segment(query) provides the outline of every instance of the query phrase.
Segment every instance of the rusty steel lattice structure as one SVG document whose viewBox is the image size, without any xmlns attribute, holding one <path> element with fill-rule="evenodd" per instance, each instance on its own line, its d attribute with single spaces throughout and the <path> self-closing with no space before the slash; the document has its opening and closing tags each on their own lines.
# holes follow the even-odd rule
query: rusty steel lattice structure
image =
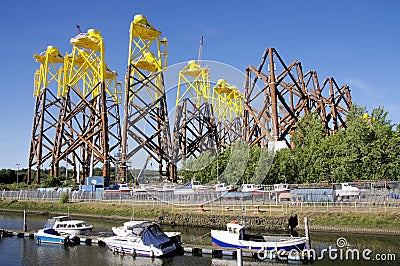
<svg viewBox="0 0 400 266">
<path fill-rule="evenodd" d="M 177 90 L 175 119 L 171 133 L 169 121 L 163 71 L 167 69 L 167 40 L 161 37 L 161 32 L 154 28 L 143 15 L 136 15 L 130 25 L 129 57 L 124 90 L 124 114 L 122 128 L 118 110 L 121 103 L 120 85 L 116 80 L 117 74 L 106 66 L 104 56 L 104 42 L 99 31 L 93 30 L 79 34 L 70 41 L 74 50 L 63 57 L 56 47 L 49 46 L 45 52 L 34 57 L 41 67 L 35 73 L 34 90 L 35 106 L 30 149 L 27 182 L 31 182 L 33 170 L 36 166 L 36 182 L 40 184 L 41 168 L 49 164 L 52 177 L 60 177 L 60 166 L 64 163 L 72 167 L 73 177 L 82 184 L 86 177 L 93 175 L 94 168 L 102 164 L 102 175 L 110 178 L 110 168 L 112 163 L 119 167 L 120 181 L 127 182 L 127 162 L 143 151 L 158 163 L 160 179 L 164 175 L 171 181 L 177 181 L 177 163 L 209 150 L 213 155 L 240 140 L 251 145 L 267 146 L 269 142 L 284 141 L 290 146 L 290 136 L 295 130 L 299 118 L 310 112 L 316 112 L 324 123 L 326 134 L 331 134 L 346 126 L 346 117 L 352 105 L 350 90 L 347 85 L 341 86 L 331 77 L 320 83 L 316 71 L 303 72 L 302 64 L 297 60 L 287 65 L 273 47 L 266 50 L 258 67 L 250 66 L 246 69 L 246 83 L 244 93 L 221 78 L 212 89 L 209 69 L 200 65 L 203 38 L 201 38 L 198 61 L 191 61 L 180 71 Z"/>
<path fill-rule="evenodd" d="M 62 107 L 62 100 L 60 96 L 63 73 L 63 66 L 64 58 L 56 47 L 50 45 L 46 51 L 40 54 L 35 54 L 34 57 L 40 65 L 39 69 L 35 71 L 34 82 L 34 92 L 35 102 L 34 115 L 28 162 L 27 182 L 30 184 L 32 176 L 32 167 L 36 167 L 35 178 L 38 184 L 40 180 L 41 169 L 44 163 L 52 159 L 54 152 L 53 146 L 55 137 L 55 128 L 59 118 L 59 114 Z"/>
<path fill-rule="evenodd" d="M 323 121 L 327 134 L 335 133 L 340 127 L 346 127 L 345 118 L 349 111 L 352 105 L 350 91 L 347 85 L 339 87 L 333 78 L 327 78 L 320 87 L 316 71 L 310 71 L 303 75 L 302 64 L 297 60 L 287 66 L 274 48 L 270 48 L 266 50 L 258 67 L 249 66 L 246 72 L 246 85 L 244 95 L 243 136 L 243 140 L 252 145 L 258 145 L 265 146 L 270 141 L 286 141 L 287 145 L 290 145 L 289 135 L 295 130 L 298 119 L 305 114 L 309 112 L 317 112 Z M 325 88 L 329 86 L 329 96 L 324 96 Z"/>
<path fill-rule="evenodd" d="M 223 150 L 231 145 L 237 141 L 242 140 L 242 119 L 241 119 L 243 111 L 243 95 L 236 87 L 231 85 L 223 79 L 219 79 L 216 84 L 213 88 L 213 107 L 215 114 L 217 122 L 216 121 L 217 126 L 218 144 L 219 150 Z"/>
<path fill-rule="evenodd" d="M 174 164 L 181 160 L 185 161 L 187 159 L 191 157 L 196 157 L 200 154 L 206 151 L 209 151 L 213 154 L 215 154 L 219 143 L 217 135 L 217 130 L 215 118 L 212 111 L 212 105 L 204 101 L 199 107 L 191 98 L 184 98 L 182 104 L 177 106 L 174 129 L 174 140 L 173 150 L 176 152 L 173 154 Z"/>
<path fill-rule="evenodd" d="M 52 176 L 58 177 L 60 164 L 63 161 L 72 166 L 73 177 L 83 183 L 86 177 L 92 175 L 94 167 L 102 164 L 103 176 L 110 176 L 110 162 L 116 160 L 110 154 L 115 150 L 120 148 L 121 136 L 119 112 L 120 94 L 116 80 L 116 73 L 112 71 L 106 66 L 104 58 L 104 41 L 99 31 L 90 29 L 87 33 L 82 33 L 71 39 L 70 43 L 74 46 L 72 53 L 63 57 L 62 65 L 58 70 L 58 78 L 56 83 L 57 93 L 56 99 L 58 110 L 50 110 L 54 105 L 45 105 L 41 99 L 46 98 L 41 95 L 49 90 L 47 81 L 42 82 L 35 80 L 35 92 L 38 96 L 37 101 L 42 102 L 42 108 L 35 110 L 35 114 L 31 144 L 31 151 L 27 181 L 30 182 L 31 176 L 31 167 L 36 163 L 36 182 L 40 184 L 40 169 L 43 165 L 44 160 L 51 158 L 49 162 Z M 40 153 L 40 147 L 44 147 L 41 137 L 51 144 L 46 147 L 49 152 L 45 154 Z M 46 76 L 46 65 L 39 70 L 39 76 Z M 43 127 L 44 121 L 52 121 L 51 126 L 47 128 Z M 61 59 L 57 62 L 61 64 Z"/>
<path fill-rule="evenodd" d="M 208 151 L 215 155 L 218 147 L 218 141 L 216 125 L 212 104 L 210 103 L 211 99 L 210 75 L 208 67 L 200 65 L 200 60 L 196 61 L 192 60 L 179 72 L 176 101 L 176 110 L 173 134 L 172 157 L 172 161 L 175 165 L 182 160 L 184 165 L 187 159 L 191 157 L 196 157 L 203 152 Z"/>
<path fill-rule="evenodd" d="M 172 180 L 176 180 L 176 167 L 170 163 L 171 141 L 166 98 L 164 84 L 163 70 L 167 69 L 167 42 L 166 38 L 161 38 L 161 32 L 155 29 L 147 20 L 145 16 L 141 15 L 135 15 L 130 27 L 130 36 L 129 49 L 128 68 L 126 76 L 124 109 L 124 113 L 120 167 L 120 175 L 122 180 L 126 181 L 127 175 L 127 161 L 143 149 L 155 159 L 159 166 L 160 178 L 163 174 L 163 166 L 166 165 L 166 175 Z"/>
</svg>

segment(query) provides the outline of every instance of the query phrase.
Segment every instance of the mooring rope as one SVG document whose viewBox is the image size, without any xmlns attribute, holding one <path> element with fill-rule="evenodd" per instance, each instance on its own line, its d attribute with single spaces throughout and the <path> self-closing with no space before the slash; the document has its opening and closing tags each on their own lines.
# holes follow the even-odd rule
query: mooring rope
<svg viewBox="0 0 400 266">
<path fill-rule="evenodd" d="M 210 232 L 209 232 L 205 234 L 195 238 L 184 243 L 183 244 L 189 243 L 193 241 L 206 236 L 212 233 Z"/>
</svg>

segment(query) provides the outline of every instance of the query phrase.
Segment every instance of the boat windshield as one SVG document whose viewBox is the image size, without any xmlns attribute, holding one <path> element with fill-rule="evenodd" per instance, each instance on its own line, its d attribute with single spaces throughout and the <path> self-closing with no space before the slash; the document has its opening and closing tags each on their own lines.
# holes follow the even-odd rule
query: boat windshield
<svg viewBox="0 0 400 266">
<path fill-rule="evenodd" d="M 137 227 L 133 227 L 132 230 L 132 232 L 134 235 L 141 236 L 143 232 L 145 229 L 146 228 Z"/>
<path fill-rule="evenodd" d="M 161 228 L 157 225 L 153 225 L 148 228 L 152 233 L 155 236 L 163 235 L 164 233 Z"/>
<path fill-rule="evenodd" d="M 45 222 L 44 228 L 50 228 L 54 226 L 56 222 L 60 222 L 69 221 L 72 219 L 68 216 L 59 216 L 57 217 L 49 218 L 46 223 Z"/>
<path fill-rule="evenodd" d="M 151 222 L 140 223 L 142 224 L 133 225 L 131 228 L 131 230 L 133 234 L 138 236 L 142 236 L 146 230 L 146 229 L 151 231 L 151 232 L 154 236 L 158 236 L 164 234 L 164 233 L 160 227 L 158 225 Z"/>
<path fill-rule="evenodd" d="M 49 218 L 51 219 L 48 219 L 44 226 L 44 228 L 52 228 L 54 225 L 56 220 L 53 218 Z"/>
</svg>

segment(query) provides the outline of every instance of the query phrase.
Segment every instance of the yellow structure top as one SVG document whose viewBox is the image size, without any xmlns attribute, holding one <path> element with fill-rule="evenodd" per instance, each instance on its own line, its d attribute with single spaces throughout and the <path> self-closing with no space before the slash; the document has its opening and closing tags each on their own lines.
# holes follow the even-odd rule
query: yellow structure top
<svg viewBox="0 0 400 266">
<path fill-rule="evenodd" d="M 181 73 L 188 76 L 195 77 L 199 76 L 202 72 L 203 71 L 209 72 L 207 68 L 203 68 L 194 60 L 192 60 L 188 62 L 187 66 L 186 66 L 182 69 Z"/>
<path fill-rule="evenodd" d="M 197 61 L 191 60 L 179 73 L 178 86 L 177 90 L 176 105 L 179 105 L 182 100 L 188 96 L 193 99 L 196 99 L 196 105 L 200 106 L 202 101 L 208 102 L 210 98 L 210 86 L 209 69 L 206 67 L 201 67 Z"/>
<path fill-rule="evenodd" d="M 135 15 L 133 20 L 130 26 L 130 38 L 129 59 L 128 64 L 133 64 L 137 68 L 151 72 L 156 72 L 160 71 L 166 67 L 167 51 L 166 53 L 167 42 L 165 38 L 160 41 L 161 32 L 157 30 L 148 22 L 147 18 L 143 15 Z M 161 49 L 164 48 L 164 51 Z"/>
<path fill-rule="evenodd" d="M 213 102 L 214 110 L 218 115 L 219 119 L 231 119 L 235 116 L 241 115 L 243 108 L 243 95 L 236 87 L 231 85 L 223 79 L 219 79 L 216 84 L 213 88 Z"/>
<path fill-rule="evenodd" d="M 226 82 L 227 81 L 223 79 L 219 79 L 213 89 L 216 93 L 220 95 L 225 94 L 226 97 L 231 99 L 242 98 L 243 98 L 243 94 L 234 86 L 233 86 Z"/>
<path fill-rule="evenodd" d="M 41 63 L 45 63 L 46 59 L 46 55 L 49 63 L 63 63 L 64 61 L 64 59 L 60 52 L 58 48 L 53 46 L 48 46 L 46 51 L 39 54 L 34 54 L 34 56 L 33 56 L 36 60 L 37 62 Z"/>
<path fill-rule="evenodd" d="M 71 37 L 70 43 L 75 46 L 88 49 L 95 51 L 101 51 L 101 44 L 103 40 L 100 31 L 93 29 L 89 29 L 87 33 L 81 33 L 76 36 L 72 38 Z"/>
<path fill-rule="evenodd" d="M 139 38 L 146 40 L 152 40 L 161 36 L 161 32 L 157 30 L 148 22 L 146 17 L 144 15 L 138 14 L 139 15 L 135 15 L 133 20 L 132 23 L 133 30 L 132 35 L 133 38 Z"/>
</svg>

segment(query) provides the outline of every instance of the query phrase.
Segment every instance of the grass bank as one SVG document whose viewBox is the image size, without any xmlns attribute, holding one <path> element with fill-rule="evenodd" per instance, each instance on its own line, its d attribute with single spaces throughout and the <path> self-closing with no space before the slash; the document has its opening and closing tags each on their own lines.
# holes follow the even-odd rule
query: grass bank
<svg viewBox="0 0 400 266">
<path fill-rule="evenodd" d="M 0 210 L 17 211 L 27 210 L 27 212 L 42 214 L 65 214 L 69 213 L 74 215 L 78 215 L 84 217 L 114 218 L 123 219 L 132 217 L 133 211 L 135 216 L 135 217 L 153 220 L 157 219 L 162 212 L 162 210 L 153 208 L 145 205 L 141 206 L 135 205 L 134 207 L 131 205 L 109 204 L 93 203 L 70 203 L 48 202 L 22 201 L 4 201 L 0 200 Z"/>
<path fill-rule="evenodd" d="M 400 218 L 399 213 L 392 212 L 368 213 L 370 212 L 361 213 L 357 213 L 323 213 L 313 214 L 307 215 L 310 217 L 312 225 L 335 227 L 344 227 L 357 229 L 358 228 L 379 229 L 396 230 L 400 230 Z"/>
<path fill-rule="evenodd" d="M 17 211 L 27 210 L 28 212 L 42 214 L 65 214 L 69 213 L 75 216 L 104 218 L 111 219 L 129 219 L 133 216 L 138 219 L 157 220 L 161 216 L 163 212 L 176 213 L 194 213 L 199 214 L 196 209 L 169 208 L 167 205 L 133 205 L 97 203 L 71 203 L 49 202 L 21 201 L 13 200 L 14 201 L 0 200 L 0 210 Z M 318 226 L 328 231 L 332 230 L 345 228 L 347 232 L 360 232 L 360 228 L 372 231 L 391 230 L 400 232 L 400 211 L 362 212 L 363 211 L 353 212 L 332 211 L 326 212 L 315 212 L 311 211 L 295 212 L 292 210 L 288 213 L 283 213 L 278 211 L 270 213 L 268 212 L 262 212 L 258 214 L 246 213 L 247 217 L 253 216 L 262 217 L 267 217 L 271 216 L 276 217 L 289 216 L 295 213 L 299 216 L 299 227 L 302 227 L 303 216 L 309 217 L 309 226 Z M 240 215 L 241 213 L 214 211 L 207 210 L 201 215 Z"/>
</svg>

